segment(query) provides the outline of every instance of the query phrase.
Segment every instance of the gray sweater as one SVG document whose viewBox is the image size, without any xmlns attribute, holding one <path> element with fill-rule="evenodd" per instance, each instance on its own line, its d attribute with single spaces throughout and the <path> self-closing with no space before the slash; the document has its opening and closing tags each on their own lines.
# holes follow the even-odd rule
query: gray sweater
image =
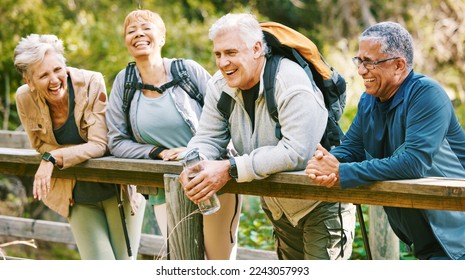
<svg viewBox="0 0 465 280">
<path fill-rule="evenodd" d="M 107 109 L 108 141 L 110 152 L 117 157 L 128 158 L 149 158 L 149 152 L 153 149 L 154 145 L 146 143 L 141 136 L 136 124 L 137 114 L 142 112 L 138 112 L 138 105 L 141 94 L 141 90 L 136 90 L 130 106 L 130 124 L 126 120 L 125 114 L 122 110 L 124 88 L 125 68 L 118 73 L 113 84 L 109 99 L 109 104 Z M 188 96 L 179 86 L 166 89 L 165 94 L 169 94 L 173 98 L 176 108 L 188 125 L 194 135 L 202 109 L 197 101 Z M 207 82 L 210 78 L 210 74 L 199 64 L 192 60 L 186 59 L 185 64 L 186 68 L 194 84 L 198 86 L 199 91 L 204 95 Z M 169 70 L 173 59 L 164 58 L 163 61 L 169 81 L 173 79 Z M 131 125 L 136 142 L 131 139 L 128 130 L 129 125 Z M 136 75 L 141 82 L 140 74 L 136 67 Z"/>
<path fill-rule="evenodd" d="M 275 123 L 268 112 L 263 92 L 263 67 L 258 98 L 255 104 L 255 125 L 253 131 L 250 119 L 244 107 L 241 90 L 230 88 L 220 72 L 216 73 L 208 83 L 204 108 L 197 133 L 188 144 L 188 148 L 198 147 L 203 155 L 210 159 L 216 159 L 225 153 L 230 139 L 239 156 L 235 158 L 238 170 L 238 182 L 246 182 L 263 179 L 274 173 L 304 169 L 308 160 L 313 154 L 326 128 L 327 114 L 323 97 L 316 85 L 310 86 L 310 81 L 302 68 L 295 63 L 287 59 L 283 59 L 279 67 L 276 78 L 275 93 L 283 138 L 278 140 L 275 136 Z M 279 219 L 284 213 L 294 226 L 304 216 L 317 206 L 319 201 L 264 197 L 265 202 L 273 214 L 273 219 Z M 235 100 L 235 105 L 227 121 L 217 109 L 217 104 L 223 90 Z M 229 121 L 230 132 L 228 128 Z"/>
</svg>

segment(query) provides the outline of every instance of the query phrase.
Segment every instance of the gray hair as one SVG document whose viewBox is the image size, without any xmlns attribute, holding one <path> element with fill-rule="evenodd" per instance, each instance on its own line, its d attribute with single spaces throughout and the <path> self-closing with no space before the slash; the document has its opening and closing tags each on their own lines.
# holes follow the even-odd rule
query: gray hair
<svg viewBox="0 0 465 280">
<path fill-rule="evenodd" d="M 239 36 L 244 40 L 248 48 L 251 48 L 258 41 L 262 41 L 263 50 L 262 54 L 264 55 L 268 53 L 268 47 L 265 41 L 263 32 L 259 23 L 254 15 L 245 13 L 234 14 L 230 13 L 223 16 L 214 23 L 209 30 L 209 39 L 213 41 L 216 37 L 218 35 L 228 31 L 233 32 L 239 32 Z"/>
<path fill-rule="evenodd" d="M 360 41 L 367 40 L 371 40 L 379 42 L 381 45 L 381 52 L 393 56 L 397 56 L 405 58 L 407 62 L 407 70 L 413 69 L 413 57 L 414 55 L 413 40 L 410 34 L 404 27 L 397 23 L 393 22 L 380 22 L 370 27 L 363 32 L 359 38 Z"/>
<path fill-rule="evenodd" d="M 29 67 L 34 64 L 43 60 L 47 52 L 51 51 L 55 52 L 59 60 L 66 66 L 66 60 L 64 54 L 63 42 L 54 35 L 44 34 L 46 35 L 31 34 L 26 37 L 21 39 L 14 51 L 14 63 L 15 67 L 20 74 L 24 77 L 31 74 Z"/>
</svg>

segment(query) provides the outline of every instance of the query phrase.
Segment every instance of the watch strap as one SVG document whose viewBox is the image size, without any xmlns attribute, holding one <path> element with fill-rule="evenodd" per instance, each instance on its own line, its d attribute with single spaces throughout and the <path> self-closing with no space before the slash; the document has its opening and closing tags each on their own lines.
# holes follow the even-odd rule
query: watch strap
<svg viewBox="0 0 465 280">
<path fill-rule="evenodd" d="M 238 174 L 236 162 L 234 158 L 235 157 L 230 157 L 229 160 L 230 163 L 229 174 L 232 178 L 237 179 L 238 179 Z"/>
<path fill-rule="evenodd" d="M 49 152 L 45 152 L 42 156 L 42 160 L 44 160 L 48 162 L 50 162 L 54 165 L 58 164 L 57 163 L 56 160 Z"/>
</svg>

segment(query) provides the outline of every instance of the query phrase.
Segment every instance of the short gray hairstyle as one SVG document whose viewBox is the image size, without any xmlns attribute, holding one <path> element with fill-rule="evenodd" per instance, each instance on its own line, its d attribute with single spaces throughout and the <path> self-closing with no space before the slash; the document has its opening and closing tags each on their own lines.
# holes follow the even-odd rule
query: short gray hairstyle
<svg viewBox="0 0 465 280">
<path fill-rule="evenodd" d="M 20 74 L 24 77 L 31 74 L 29 70 L 30 65 L 42 61 L 44 58 L 46 53 L 50 51 L 54 51 L 61 62 L 66 66 L 66 60 L 64 54 L 63 42 L 54 35 L 46 34 L 41 35 L 39 34 L 31 34 L 26 37 L 21 39 L 14 51 L 14 63 L 15 67 Z"/>
<path fill-rule="evenodd" d="M 232 14 L 234 13 L 228 13 L 216 21 L 211 27 L 208 35 L 210 40 L 214 40 L 216 36 L 224 32 L 231 31 L 236 31 L 238 27 L 239 34 L 246 44 L 249 49 L 258 41 L 262 41 L 263 51 L 263 55 L 268 54 L 268 47 L 264 38 L 263 32 L 259 23 L 254 15 L 246 13 Z"/>
<path fill-rule="evenodd" d="M 367 29 L 360 35 L 359 40 L 361 41 L 366 40 L 370 40 L 377 41 L 381 43 L 381 51 L 386 54 L 393 56 L 397 56 L 405 58 L 407 62 L 407 70 L 413 69 L 413 59 L 414 53 L 413 40 L 409 32 L 401 25 L 397 23 L 393 22 L 381 22 L 372 26 Z"/>
</svg>

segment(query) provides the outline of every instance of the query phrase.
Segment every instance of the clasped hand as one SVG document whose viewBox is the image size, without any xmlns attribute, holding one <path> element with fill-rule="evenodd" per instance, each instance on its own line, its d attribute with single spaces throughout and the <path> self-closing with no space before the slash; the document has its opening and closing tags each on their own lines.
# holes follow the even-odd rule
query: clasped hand
<svg viewBox="0 0 465 280">
<path fill-rule="evenodd" d="M 322 146 L 319 143 L 313 157 L 307 162 L 307 166 L 305 172 L 312 180 L 314 182 L 318 184 L 329 188 L 335 185 L 339 180 L 339 161 Z"/>
</svg>

